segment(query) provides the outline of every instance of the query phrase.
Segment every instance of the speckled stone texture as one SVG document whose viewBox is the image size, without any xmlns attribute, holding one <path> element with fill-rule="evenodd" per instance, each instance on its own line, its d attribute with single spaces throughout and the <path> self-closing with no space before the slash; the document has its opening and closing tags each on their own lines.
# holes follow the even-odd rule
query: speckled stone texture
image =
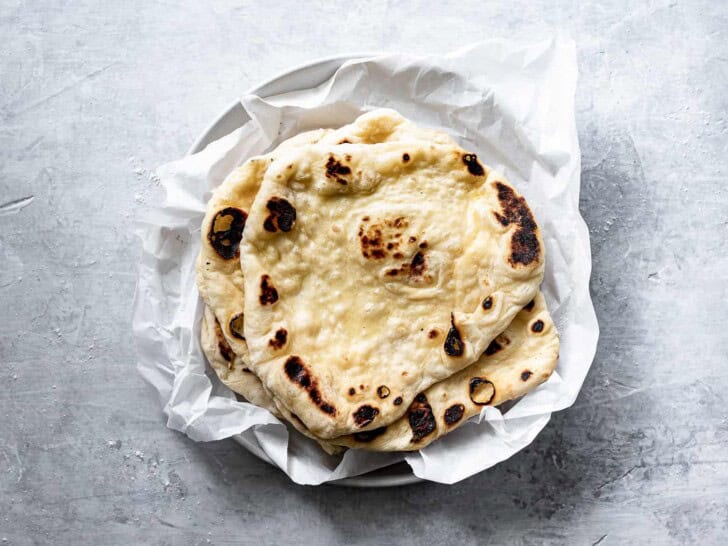
<svg viewBox="0 0 728 546">
<path fill-rule="evenodd" d="M 311 544 L 728 544 L 728 197 L 725 180 L 728 169 L 728 5 L 717 1 L 587 1 L 326 3 L 318 7 L 295 2 L 121 2 L 4 0 L 0 5 L 0 473 L 0 538 L 11 544 L 276 544 L 285 542 Z M 151 169 L 182 154 L 207 123 L 243 90 L 281 70 L 316 57 L 356 50 L 399 50 L 438 54 L 491 35 L 533 39 L 561 27 L 577 40 L 581 75 L 576 108 L 583 155 L 581 208 L 592 233 L 594 299 L 602 330 L 596 361 L 575 406 L 559 414 L 528 449 L 487 472 L 452 487 L 428 484 L 388 490 L 299 487 L 231 441 L 199 445 L 165 428 L 159 405 L 135 370 L 130 318 L 139 246 L 132 233 L 134 217 L 160 197 Z"/>
</svg>

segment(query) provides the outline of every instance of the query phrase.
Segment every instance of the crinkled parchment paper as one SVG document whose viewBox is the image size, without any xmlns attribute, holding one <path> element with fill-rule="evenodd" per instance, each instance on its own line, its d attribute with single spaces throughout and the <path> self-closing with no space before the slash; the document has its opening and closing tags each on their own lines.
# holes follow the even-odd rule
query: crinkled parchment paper
<svg viewBox="0 0 728 546">
<path fill-rule="evenodd" d="M 574 95 L 577 75 L 575 45 L 568 39 L 559 35 L 548 41 L 525 46 L 505 41 L 483 42 L 442 57 L 419 57 L 405 54 L 385 55 L 345 62 L 331 79 L 313 88 L 274 97 L 244 96 L 240 101 L 251 119 L 243 127 L 209 145 L 204 151 L 158 168 L 157 174 L 166 191 L 166 201 L 139 224 L 143 250 L 134 309 L 133 326 L 139 350 L 138 370 L 158 391 L 169 426 L 198 441 L 211 441 L 233 436 L 253 452 L 284 470 L 296 483 L 315 484 L 364 473 L 405 459 L 417 477 L 452 484 L 506 459 L 530 443 L 548 421 L 552 412 L 572 405 L 593 360 L 599 329 L 588 290 L 591 264 L 588 230 L 578 211 L 580 158 L 574 115 Z M 195 286 L 194 261 L 199 249 L 200 225 L 209 194 L 231 170 L 252 155 L 263 153 L 297 132 L 322 127 L 335 127 L 353 121 L 360 113 L 379 107 L 391 107 L 420 124 L 449 132 L 466 149 L 475 152 L 484 163 L 500 171 L 526 196 L 543 230 L 547 260 L 543 292 L 562 338 L 559 368 L 548 381 L 512 406 L 503 416 L 497 408 L 486 407 L 480 416 L 422 450 L 407 454 L 383 454 L 349 450 L 341 459 L 325 455 L 313 442 L 291 431 L 265 410 L 237 400 L 207 368 L 198 341 L 202 305 Z"/>
</svg>

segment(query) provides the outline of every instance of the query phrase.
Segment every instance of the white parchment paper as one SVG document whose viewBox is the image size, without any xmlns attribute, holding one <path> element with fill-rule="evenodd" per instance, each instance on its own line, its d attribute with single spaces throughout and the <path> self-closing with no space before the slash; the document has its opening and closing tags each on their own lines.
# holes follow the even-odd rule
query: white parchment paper
<svg viewBox="0 0 728 546">
<path fill-rule="evenodd" d="M 568 38 L 557 36 L 547 41 L 525 46 L 500 40 L 483 42 L 441 57 L 420 57 L 402 54 L 378 56 L 344 63 L 331 79 L 316 87 L 273 97 L 245 96 L 240 100 L 251 121 L 198 153 L 161 167 L 156 171 L 166 191 L 166 201 L 138 225 L 143 249 L 132 322 L 139 350 L 138 370 L 158 392 L 170 427 L 183 432 L 196 441 L 209 441 L 234 436 L 250 450 L 280 468 L 299 484 L 315 484 L 356 475 L 405 459 L 418 477 L 444 483 L 454 483 L 502 461 L 529 444 L 548 422 L 551 413 L 573 404 L 594 356 L 599 331 L 588 288 L 591 264 L 588 230 L 578 211 L 580 158 L 574 115 L 574 97 L 577 73 L 575 46 Z M 391 107 L 420 124 L 449 132 L 466 149 L 477 153 L 482 162 L 500 171 L 526 196 L 543 230 L 547 264 L 543 291 L 561 336 L 560 362 L 551 379 L 504 412 L 487 406 L 479 416 L 421 451 L 407 454 L 381 454 L 350 450 L 341 458 L 326 456 L 313 442 L 292 431 L 265 410 L 240 401 L 208 370 L 198 342 L 202 306 L 195 286 L 194 261 L 199 250 L 200 225 L 210 193 L 234 167 L 299 132 L 320 127 L 336 127 L 353 121 L 360 113 L 379 107 Z"/>
</svg>

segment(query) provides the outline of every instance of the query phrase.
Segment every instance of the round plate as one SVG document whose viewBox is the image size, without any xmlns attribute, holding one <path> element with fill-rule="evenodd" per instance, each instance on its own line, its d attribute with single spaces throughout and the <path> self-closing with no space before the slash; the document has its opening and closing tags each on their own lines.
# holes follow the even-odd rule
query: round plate
<svg viewBox="0 0 728 546">
<path fill-rule="evenodd" d="M 349 60 L 370 57 L 375 54 L 350 54 L 321 59 L 289 70 L 249 90 L 248 94 L 258 95 L 263 98 L 317 86 L 330 78 L 343 63 Z M 357 487 L 392 487 L 416 483 L 422 480 L 413 474 L 409 466 L 403 462 L 359 476 L 328 482 L 334 485 Z M 203 132 L 188 150 L 188 155 L 199 152 L 212 142 L 235 130 L 251 119 L 237 100 L 218 116 Z M 268 463 L 273 464 L 263 451 L 255 446 L 250 446 L 240 435 L 232 437 L 252 453 Z"/>
</svg>

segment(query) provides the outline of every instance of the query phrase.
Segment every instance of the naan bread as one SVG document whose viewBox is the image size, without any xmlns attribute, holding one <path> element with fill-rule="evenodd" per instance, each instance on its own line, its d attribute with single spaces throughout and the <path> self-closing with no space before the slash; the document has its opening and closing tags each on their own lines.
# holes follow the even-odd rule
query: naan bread
<svg viewBox="0 0 728 546">
<path fill-rule="evenodd" d="M 222 382 L 234 392 L 241 395 L 250 403 L 269 411 L 278 418 L 289 422 L 296 430 L 317 442 L 326 453 L 334 455 L 343 452 L 345 448 L 319 439 L 312 435 L 299 420 L 286 409 L 279 410 L 274 399 L 268 393 L 258 378 L 246 367 L 241 357 L 235 354 L 227 343 L 219 323 L 210 308 L 205 305 L 201 327 L 201 345 L 204 353 L 211 367 Z"/>
<path fill-rule="evenodd" d="M 301 133 L 283 142 L 270 154 L 251 158 L 240 167 L 234 170 L 214 192 L 208 204 L 201 230 L 201 247 L 196 266 L 197 284 L 202 299 L 213 311 L 230 346 L 246 362 L 250 362 L 243 332 L 243 282 L 240 261 L 239 245 L 250 209 L 263 177 L 269 166 L 282 153 L 319 142 L 330 144 L 369 144 L 405 140 L 420 140 L 427 142 L 454 145 L 454 141 L 445 133 L 416 126 L 392 109 L 379 109 L 361 116 L 354 122 L 336 130 L 322 129 Z"/>
<path fill-rule="evenodd" d="M 478 415 L 485 405 L 495 406 L 522 396 L 547 380 L 556 367 L 559 353 L 559 342 L 558 333 L 547 310 L 543 296 L 540 294 L 519 313 L 505 331 L 493 340 L 477 362 L 444 380 L 430 387 L 416 397 L 404 416 L 388 426 L 331 440 L 334 443 L 354 448 L 381 451 L 409 451 L 418 450 L 455 429 L 472 417 Z"/>
<path fill-rule="evenodd" d="M 201 345 L 204 353 L 211 367 L 222 382 L 233 391 L 241 395 L 249 402 L 267 410 L 280 419 L 281 415 L 272 399 L 265 390 L 258 377 L 251 372 L 240 356 L 234 353 L 223 334 L 220 324 L 209 307 L 205 306 L 201 326 Z"/>
<path fill-rule="evenodd" d="M 452 146 L 453 140 L 443 133 L 417 127 L 392 110 L 379 110 L 360 117 L 357 121 L 336 131 L 324 130 L 305 133 L 287 141 L 270 156 L 255 158 L 231 174 L 211 199 L 203 226 L 203 243 L 198 266 L 198 279 L 202 298 L 214 307 L 222 318 L 225 337 L 236 353 L 241 355 L 242 367 L 249 361 L 246 344 L 242 332 L 242 276 L 235 257 L 238 253 L 237 245 L 257 188 L 271 161 L 271 156 L 279 155 L 287 150 L 321 141 L 326 143 L 353 144 L 363 143 L 372 144 L 402 140 L 418 140 Z M 277 405 L 277 411 L 296 424 L 297 418 L 284 405 L 268 396 L 267 404 Z M 224 214 L 227 207 L 239 209 L 243 215 Z M 254 375 L 246 373 L 246 377 L 252 378 L 265 393 Z M 480 166 L 474 156 L 472 160 L 475 170 Z M 298 421 L 298 428 L 305 431 L 303 424 Z"/>
<path fill-rule="evenodd" d="M 248 362 L 248 352 L 243 331 L 243 284 L 240 262 L 239 245 L 247 217 L 247 212 L 252 204 L 268 165 L 276 158 L 274 154 L 251 158 L 240 167 L 234 170 L 215 191 L 208 203 L 206 216 L 203 220 L 201 248 L 196 265 L 196 279 L 199 292 L 206 305 L 210 307 L 220 323 L 223 334 L 235 353 L 241 357 L 244 362 Z M 279 146 L 280 151 L 317 142 L 332 130 L 318 130 L 300 134 Z"/>
<path fill-rule="evenodd" d="M 203 317 L 201 338 L 204 352 L 213 369 L 224 384 L 253 404 L 271 411 L 277 417 L 289 421 L 301 433 L 316 440 L 328 454 L 340 453 L 341 446 L 376 451 L 410 451 L 422 449 L 435 440 L 456 429 L 470 418 L 479 414 L 484 406 L 497 406 L 507 401 L 519 398 L 546 381 L 557 366 L 559 350 L 558 333 L 547 310 L 543 296 L 539 295 L 523 309 L 505 331 L 492 342 L 478 361 L 450 377 L 430 387 L 415 400 L 404 416 L 388 426 L 373 430 L 339 437 L 328 442 L 320 441 L 311 434 L 299 420 L 284 407 L 280 408 L 253 373 L 245 370 L 239 357 L 231 352 L 210 309 L 206 307 Z"/>
<path fill-rule="evenodd" d="M 379 428 L 401 417 L 419 393 L 473 363 L 536 294 L 543 275 L 544 253 L 540 231 L 525 200 L 502 177 L 484 168 L 475 156 L 452 144 L 396 141 L 379 144 L 314 144 L 280 154 L 268 167 L 248 217 L 241 248 L 245 298 L 245 335 L 250 353 L 250 366 L 277 400 L 300 418 L 314 435 L 325 439 Z"/>
</svg>

